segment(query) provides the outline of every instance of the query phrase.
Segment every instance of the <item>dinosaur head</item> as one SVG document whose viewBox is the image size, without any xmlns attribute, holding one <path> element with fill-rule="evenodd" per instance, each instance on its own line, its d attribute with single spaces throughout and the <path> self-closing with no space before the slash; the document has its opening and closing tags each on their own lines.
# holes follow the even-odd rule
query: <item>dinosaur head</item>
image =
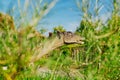
<svg viewBox="0 0 120 80">
<path fill-rule="evenodd" d="M 84 40 L 86 39 L 82 37 L 73 33 L 69 31 L 65 32 L 58 32 L 58 35 L 59 39 L 63 39 L 64 43 L 67 44 L 84 44 Z"/>
</svg>

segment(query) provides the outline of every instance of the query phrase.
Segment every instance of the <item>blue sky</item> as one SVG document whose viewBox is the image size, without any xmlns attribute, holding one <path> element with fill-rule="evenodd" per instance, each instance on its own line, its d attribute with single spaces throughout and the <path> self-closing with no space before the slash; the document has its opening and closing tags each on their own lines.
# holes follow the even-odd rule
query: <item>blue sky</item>
<svg viewBox="0 0 120 80">
<path fill-rule="evenodd" d="M 78 26 L 80 22 L 81 18 L 81 16 L 79 16 L 80 11 L 79 13 L 78 9 L 79 10 L 75 2 L 75 0 L 68 0 L 70 1 L 66 0 L 59 0 L 55 6 L 56 7 L 52 7 L 54 8 L 50 11 L 51 12 L 47 14 L 50 15 L 48 14 L 52 15 L 47 18 L 46 19 L 50 27 L 48 27 L 50 30 L 54 27 L 58 25 L 61 25 L 65 27 L 65 29 L 70 30 L 68 31 L 72 31 L 75 30 L 76 26 Z M 76 10 L 78 11 L 75 11 Z M 46 25 L 47 27 L 47 24 Z"/>
<path fill-rule="evenodd" d="M 52 31 L 53 27 L 60 25 L 64 26 L 65 29 L 69 31 L 75 31 L 76 27 L 78 27 L 82 18 L 81 17 L 80 13 L 81 15 L 81 13 L 77 5 L 76 4 L 76 0 L 58 0 L 58 2 L 56 4 L 46 16 L 46 17 L 42 19 L 40 23 L 42 23 L 37 27 L 40 28 L 41 26 L 49 31 Z M 100 2 L 99 6 L 100 5 L 103 5 L 103 7 L 100 12 L 100 17 L 103 21 L 104 23 L 106 19 L 107 20 L 108 17 L 110 17 L 111 10 L 113 7 L 112 8 L 112 3 L 111 1 L 113 0 L 99 0 Z M 10 9 L 17 7 L 18 4 L 17 3 L 18 0 L 1 0 L 0 3 L 0 12 L 8 13 Z M 92 13 L 95 3 L 96 0 L 91 0 L 91 8 L 90 10 Z M 21 5 L 23 5 L 25 0 L 19 0 L 21 1 Z M 42 0 L 48 2 L 53 1 L 51 0 Z M 15 12 L 19 12 L 17 10 L 19 9 L 15 9 Z M 35 2 L 35 0 L 32 1 Z M 82 0 L 77 0 L 80 1 Z M 16 21 L 16 18 L 15 19 Z M 44 23 L 46 24 L 43 24 Z"/>
</svg>

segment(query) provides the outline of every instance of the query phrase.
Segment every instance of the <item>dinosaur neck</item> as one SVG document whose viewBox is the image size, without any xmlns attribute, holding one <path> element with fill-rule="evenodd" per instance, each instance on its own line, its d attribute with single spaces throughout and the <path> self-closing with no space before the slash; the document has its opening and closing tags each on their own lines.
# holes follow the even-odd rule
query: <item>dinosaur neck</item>
<svg viewBox="0 0 120 80">
<path fill-rule="evenodd" d="M 52 39 L 47 41 L 43 44 L 42 45 L 40 49 L 35 52 L 35 55 L 33 55 L 31 61 L 33 62 L 38 60 L 45 55 L 57 48 L 63 45 L 64 45 L 64 43 L 63 38 L 60 38 L 60 39 L 57 37 L 56 37 Z"/>
</svg>

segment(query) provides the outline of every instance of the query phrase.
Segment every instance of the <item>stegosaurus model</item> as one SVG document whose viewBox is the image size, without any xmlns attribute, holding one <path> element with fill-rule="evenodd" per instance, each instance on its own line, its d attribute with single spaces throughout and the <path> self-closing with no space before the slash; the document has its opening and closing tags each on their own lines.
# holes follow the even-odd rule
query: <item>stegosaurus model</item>
<svg viewBox="0 0 120 80">
<path fill-rule="evenodd" d="M 39 60 L 39 59 L 50 52 L 59 47 L 65 44 L 84 44 L 84 40 L 86 39 L 73 33 L 69 31 L 65 32 L 59 32 L 58 30 L 57 34 L 58 35 L 52 38 L 53 39 L 48 39 L 45 43 L 41 44 L 39 50 L 38 48 L 33 56 L 32 55 L 31 62 L 33 62 Z M 51 33 L 50 34 L 51 36 Z"/>
</svg>

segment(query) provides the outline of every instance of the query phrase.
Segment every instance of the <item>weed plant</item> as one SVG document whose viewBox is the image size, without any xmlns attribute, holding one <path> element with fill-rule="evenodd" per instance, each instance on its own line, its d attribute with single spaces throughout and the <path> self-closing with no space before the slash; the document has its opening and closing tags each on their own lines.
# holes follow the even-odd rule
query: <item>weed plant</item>
<svg viewBox="0 0 120 80">
<path fill-rule="evenodd" d="M 43 9 L 42 14 L 41 12 L 42 15 L 38 17 L 34 17 L 33 21 L 37 19 L 37 22 L 35 22 L 30 25 L 17 29 L 10 29 L 15 25 L 7 24 L 10 23 L 6 17 L 4 21 L 0 21 L 0 80 L 44 80 L 96 80 L 119 80 L 120 78 L 120 28 L 119 30 L 120 24 L 120 17 L 118 13 L 119 6 L 116 1 L 117 0 L 113 0 L 113 3 L 114 9 L 110 18 L 105 25 L 100 22 L 102 21 L 91 21 L 94 20 L 90 17 L 91 15 L 87 12 L 88 8 L 87 4 L 85 8 L 84 1 L 86 0 L 83 0 L 82 10 L 84 14 L 81 22 L 79 26 L 76 30 L 75 33 L 81 36 L 84 36 L 86 40 L 85 39 L 85 43 L 82 45 L 76 44 L 72 44 L 68 45 L 66 44 L 54 50 L 48 54 L 43 56 L 38 60 L 35 61 L 31 63 L 31 59 L 33 55 L 34 56 L 37 57 L 36 53 L 37 51 L 41 51 L 41 46 L 48 47 L 41 44 L 43 44 L 51 39 L 44 36 L 39 32 L 35 29 L 36 24 L 49 9 L 50 8 Z M 56 34 L 55 31 L 60 29 L 60 31 L 65 31 L 64 28 L 58 27 L 54 28 L 54 34 Z M 96 12 L 96 16 L 99 11 L 99 7 Z M 96 29 L 100 27 L 98 30 Z M 100 0 L 95 0 L 98 1 Z"/>
</svg>

